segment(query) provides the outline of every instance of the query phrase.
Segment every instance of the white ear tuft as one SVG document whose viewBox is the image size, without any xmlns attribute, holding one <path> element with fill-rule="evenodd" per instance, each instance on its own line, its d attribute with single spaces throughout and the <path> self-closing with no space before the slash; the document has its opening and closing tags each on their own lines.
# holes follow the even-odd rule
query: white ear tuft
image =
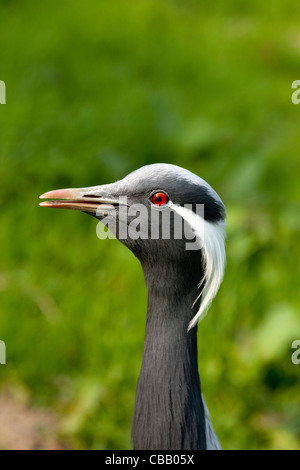
<svg viewBox="0 0 300 470">
<path fill-rule="evenodd" d="M 222 281 L 225 269 L 226 262 L 225 243 L 225 239 L 226 235 L 225 230 L 225 221 L 209 222 L 199 215 L 195 213 L 190 209 L 172 204 L 172 209 L 176 212 L 191 226 L 194 233 L 199 242 L 203 254 L 204 268 L 205 272 L 203 277 L 200 281 L 198 286 L 200 290 L 199 296 L 195 300 L 194 305 L 201 295 L 201 303 L 198 311 L 189 324 L 188 330 L 194 327 L 200 319 L 204 317 L 208 310 L 212 301 L 216 295 Z"/>
</svg>

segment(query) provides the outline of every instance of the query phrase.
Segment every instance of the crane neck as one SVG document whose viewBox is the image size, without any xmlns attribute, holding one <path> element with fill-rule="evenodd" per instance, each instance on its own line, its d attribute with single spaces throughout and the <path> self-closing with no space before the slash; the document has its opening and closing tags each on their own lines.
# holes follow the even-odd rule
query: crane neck
<svg viewBox="0 0 300 470">
<path fill-rule="evenodd" d="M 137 386 L 135 407 L 132 430 L 132 437 L 134 449 L 168 450 L 193 450 L 206 448 L 205 427 L 205 418 L 201 392 L 197 355 L 197 326 L 188 331 L 188 324 L 197 310 L 197 305 L 191 308 L 197 296 L 197 283 L 195 279 L 201 279 L 192 272 L 190 264 L 180 264 L 176 270 L 173 265 L 166 269 L 158 264 L 154 266 L 143 266 L 146 282 L 148 286 L 148 302 L 144 348 L 140 374 Z"/>
</svg>

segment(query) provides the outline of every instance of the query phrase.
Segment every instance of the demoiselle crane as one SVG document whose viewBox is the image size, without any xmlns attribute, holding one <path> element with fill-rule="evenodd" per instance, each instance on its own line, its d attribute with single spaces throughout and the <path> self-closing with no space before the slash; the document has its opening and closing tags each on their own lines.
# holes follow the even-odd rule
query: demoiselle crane
<svg viewBox="0 0 300 470">
<path fill-rule="evenodd" d="M 46 200 L 39 204 L 44 207 L 80 210 L 94 216 L 108 226 L 117 238 L 132 251 L 141 263 L 148 291 L 148 300 L 144 346 L 140 373 L 137 385 L 132 428 L 132 442 L 134 450 L 179 450 L 220 449 L 220 444 L 211 424 L 208 411 L 201 392 L 197 352 L 197 323 L 206 313 L 222 282 L 225 266 L 225 224 L 226 212 L 222 200 L 206 181 L 187 170 L 171 164 L 151 164 L 138 169 L 115 183 L 79 189 L 75 188 L 50 191 L 39 197 Z"/>
</svg>

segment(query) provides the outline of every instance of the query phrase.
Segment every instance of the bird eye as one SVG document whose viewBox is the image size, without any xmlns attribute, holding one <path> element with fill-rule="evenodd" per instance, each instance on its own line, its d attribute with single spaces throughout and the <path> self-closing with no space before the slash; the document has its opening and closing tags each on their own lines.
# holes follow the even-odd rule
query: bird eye
<svg viewBox="0 0 300 470">
<path fill-rule="evenodd" d="M 152 199 L 152 203 L 159 206 L 166 204 L 169 200 L 168 196 L 163 192 L 158 192 L 154 194 L 151 199 Z"/>
</svg>

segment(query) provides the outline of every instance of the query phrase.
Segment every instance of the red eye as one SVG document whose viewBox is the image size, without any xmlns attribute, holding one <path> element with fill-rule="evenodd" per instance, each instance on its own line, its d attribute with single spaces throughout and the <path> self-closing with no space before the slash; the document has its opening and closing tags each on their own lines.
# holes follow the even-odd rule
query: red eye
<svg viewBox="0 0 300 470">
<path fill-rule="evenodd" d="M 152 200 L 153 204 L 160 206 L 165 204 L 167 203 L 169 199 L 167 195 L 165 193 L 161 192 L 157 192 L 152 196 Z"/>
</svg>

